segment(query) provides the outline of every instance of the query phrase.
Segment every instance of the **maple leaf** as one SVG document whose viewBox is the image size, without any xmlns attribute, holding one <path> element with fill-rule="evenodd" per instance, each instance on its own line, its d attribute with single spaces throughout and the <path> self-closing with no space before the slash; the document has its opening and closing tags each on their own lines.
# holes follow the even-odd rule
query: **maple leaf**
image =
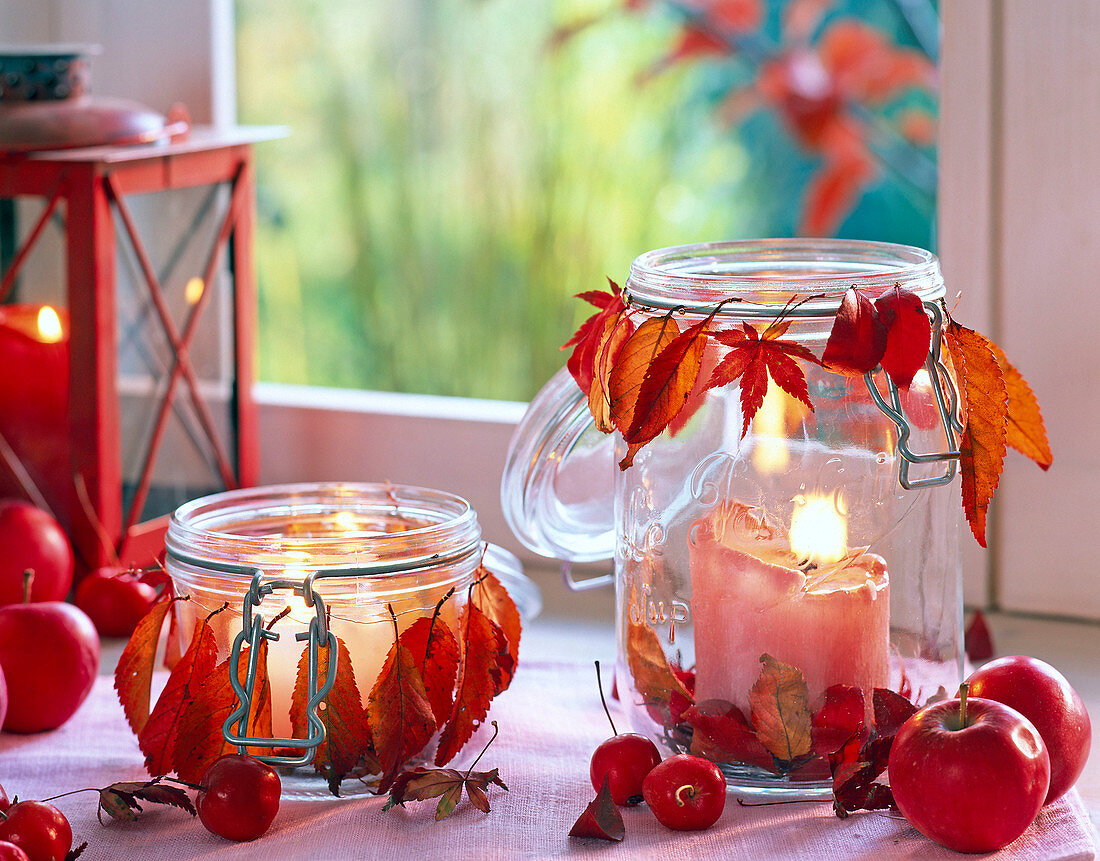
<svg viewBox="0 0 1100 861">
<path fill-rule="evenodd" d="M 509 667 L 505 661 L 501 665 L 501 680 L 496 693 L 500 693 L 509 686 L 518 663 L 518 655 L 522 626 L 519 611 L 514 601 L 495 575 L 481 564 L 475 574 L 475 579 L 471 593 L 471 600 L 490 620 L 498 626 L 507 642 L 511 663 Z"/>
<path fill-rule="evenodd" d="M 64 857 L 64 861 L 76 861 L 84 852 L 88 846 L 88 841 L 84 841 L 77 846 L 72 848 Z"/>
<path fill-rule="evenodd" d="M 808 690 L 802 671 L 765 653 L 760 659 L 762 666 L 760 676 L 749 692 L 752 724 L 760 741 L 775 758 L 781 767 L 790 765 L 812 751 L 811 716 L 808 704 Z"/>
<path fill-rule="evenodd" d="M 990 632 L 981 610 L 975 610 L 974 614 L 964 633 L 965 652 L 970 661 L 976 664 L 992 658 L 995 653 Z"/>
<path fill-rule="evenodd" d="M 848 288 L 840 304 L 822 358 L 822 364 L 828 369 L 839 374 L 859 376 L 872 370 L 878 366 L 886 350 L 888 333 L 873 303 L 856 288 Z"/>
<path fill-rule="evenodd" d="M 364 755 L 372 749 L 371 731 L 354 674 L 354 670 L 346 644 L 337 636 L 336 672 L 333 686 L 318 707 L 318 716 L 325 728 L 325 737 L 315 750 L 313 763 L 315 770 L 325 776 L 332 794 L 338 796 L 341 781 L 358 766 Z M 306 707 L 313 693 L 309 689 L 309 651 L 307 647 L 299 659 L 290 712 L 292 731 L 295 738 L 307 738 L 309 731 Z M 317 649 L 317 681 L 327 678 L 331 656 L 328 644 Z"/>
<path fill-rule="evenodd" d="M 931 324 L 921 299 L 914 293 L 896 285 L 877 299 L 874 304 L 880 320 L 887 331 L 886 344 L 880 360 L 881 366 L 899 388 L 906 389 L 910 386 L 915 375 L 926 363 L 931 339 Z"/>
<path fill-rule="evenodd" d="M 626 438 L 635 422 L 635 417 L 643 384 L 655 358 L 662 350 L 673 342 L 680 333 L 677 323 L 670 313 L 660 317 L 646 319 L 631 335 L 623 345 L 609 376 L 610 416 L 613 424 Z M 622 470 L 632 465 L 634 455 L 645 443 L 628 441 L 628 452 L 619 465 Z"/>
<path fill-rule="evenodd" d="M 711 322 L 722 306 L 718 305 L 706 318 L 676 335 L 654 355 L 643 376 L 629 426 L 623 433 L 625 441 L 632 445 L 644 445 L 664 431 L 684 407 L 698 377 Z"/>
<path fill-rule="evenodd" d="M 391 607 L 390 611 L 394 628 L 394 644 L 389 651 L 380 673 L 368 697 L 367 714 L 375 753 L 383 769 L 378 792 L 386 792 L 404 764 L 424 748 L 436 730 L 436 723 L 420 672 L 417 660 L 406 646 L 402 645 L 397 633 L 397 622 Z"/>
<path fill-rule="evenodd" d="M 1031 388 L 1021 374 L 1007 359 L 1002 349 L 993 342 L 989 343 L 1004 377 L 1008 398 L 1007 429 L 1006 443 L 1029 458 L 1046 471 L 1052 465 L 1052 454 L 1038 402 Z"/>
<path fill-rule="evenodd" d="M 683 712 L 682 719 L 693 727 L 690 753 L 717 762 L 738 762 L 751 764 L 775 772 L 774 759 L 760 741 L 740 709 L 728 701 L 717 699 L 710 699 L 691 706 Z"/>
<path fill-rule="evenodd" d="M 434 761 L 437 766 L 443 765 L 455 756 L 487 715 L 490 702 L 495 694 L 500 691 L 506 673 L 510 673 L 511 659 L 508 642 L 501 628 L 478 606 L 471 596 L 462 612 L 462 653 L 457 690 L 453 710 L 441 732 Z"/>
<path fill-rule="evenodd" d="M 978 333 L 949 320 L 945 333 L 952 360 L 964 394 L 966 407 L 966 425 L 960 444 L 960 465 L 963 507 L 973 534 L 982 547 L 986 546 L 985 531 L 988 507 L 998 484 L 1003 467 L 1008 433 L 1008 393 L 1004 377 L 990 341 Z"/>
<path fill-rule="evenodd" d="M 806 348 L 794 342 L 781 340 L 790 323 L 776 321 L 760 333 L 749 322 L 743 322 L 741 330 L 728 330 L 715 333 L 714 338 L 732 349 L 714 369 L 707 388 L 722 387 L 740 378 L 740 400 L 743 416 L 742 439 L 746 435 L 753 418 L 763 403 L 767 390 L 769 376 L 781 389 L 813 410 L 809 397 L 805 375 L 795 358 L 818 364 L 816 357 Z"/>
<path fill-rule="evenodd" d="M 181 716 L 187 704 L 217 663 L 217 647 L 214 632 L 208 616 L 197 620 L 190 644 L 172 670 L 147 722 L 138 736 L 139 746 L 145 757 L 145 765 L 148 772 L 156 777 L 172 771 L 176 742 Z"/>
<path fill-rule="evenodd" d="M 500 777 L 497 768 L 486 772 L 474 772 L 473 769 L 495 739 L 499 730 L 497 723 L 493 721 L 494 734 L 465 773 L 452 769 L 445 769 L 421 767 L 401 773 L 394 781 L 390 789 L 390 797 L 382 810 L 387 810 L 396 805 L 404 806 L 404 802 L 440 797 L 435 816 L 437 822 L 452 813 L 461 798 L 464 788 L 471 803 L 485 814 L 491 811 L 486 791 L 490 785 L 497 785 L 508 792 L 508 788 Z"/>
<path fill-rule="evenodd" d="M 172 764 L 177 774 L 183 781 L 198 783 L 208 767 L 224 754 L 236 752 L 236 747 L 226 742 L 223 732 L 224 723 L 240 704 L 230 681 L 231 671 L 231 657 L 213 667 L 186 702 L 179 717 L 175 746 L 172 755 Z M 270 685 L 267 673 L 267 639 L 261 638 L 258 646 L 256 676 L 245 735 L 271 738 L 271 710 Z M 239 654 L 238 679 L 243 687 L 246 680 L 250 648 L 244 644 Z M 262 753 L 264 748 L 253 748 L 253 752 Z"/>
<path fill-rule="evenodd" d="M 159 639 L 165 617 L 178 598 L 170 598 L 156 603 L 137 624 L 117 663 L 114 676 L 114 686 L 128 723 L 134 733 L 140 735 L 149 718 L 152 676 Z"/>
<path fill-rule="evenodd" d="M 575 333 L 560 349 L 574 348 L 566 366 L 582 391 L 587 393 L 591 390 L 594 373 L 596 351 L 602 334 L 605 321 L 618 315 L 626 307 L 622 301 L 619 286 L 609 278 L 612 293 L 594 291 L 578 294 L 579 297 L 601 309 L 584 321 Z"/>
<path fill-rule="evenodd" d="M 630 621 L 628 625 L 626 648 L 628 665 L 633 679 L 635 688 L 647 703 L 668 704 L 674 692 L 690 702 L 694 702 L 694 698 L 670 665 L 655 632 L 647 624 Z"/>
<path fill-rule="evenodd" d="M 97 816 L 102 824 L 102 814 L 107 813 L 111 818 L 130 821 L 136 819 L 137 813 L 143 811 L 139 801 L 168 805 L 177 807 L 195 816 L 197 812 L 190 798 L 182 788 L 161 783 L 159 777 L 147 782 L 121 782 L 112 784 L 99 790 L 99 804 Z"/>
<path fill-rule="evenodd" d="M 570 837 L 593 838 L 617 842 L 621 842 L 625 835 L 625 826 L 621 813 L 612 800 L 609 785 L 609 778 L 605 776 L 603 783 L 596 797 L 575 822 L 569 832 Z"/>
</svg>

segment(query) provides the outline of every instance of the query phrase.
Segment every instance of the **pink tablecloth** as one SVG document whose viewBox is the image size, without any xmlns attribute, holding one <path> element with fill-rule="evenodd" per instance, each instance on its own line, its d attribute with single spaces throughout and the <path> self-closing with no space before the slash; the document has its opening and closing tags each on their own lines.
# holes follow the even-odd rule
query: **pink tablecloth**
<svg viewBox="0 0 1100 861">
<path fill-rule="evenodd" d="M 627 834 L 622 845 L 567 837 L 567 831 L 593 795 L 587 774 L 588 754 L 608 735 L 589 665 L 526 660 L 510 689 L 495 702 L 492 715 L 502 727 L 500 736 L 479 767 L 497 767 L 511 791 L 489 790 L 493 811 L 485 816 L 464 801 L 448 820 L 434 822 L 434 801 L 382 812 L 383 800 L 371 797 L 329 802 L 285 802 L 269 834 L 252 844 L 233 844 L 208 834 L 199 822 L 178 810 L 149 805 L 137 822 L 98 824 L 94 793 L 79 794 L 55 802 L 71 821 L 76 840 L 90 843 L 83 859 L 269 858 L 274 859 L 506 859 L 558 857 L 635 859 L 729 858 L 780 859 L 907 858 L 963 858 L 925 839 L 904 821 L 879 813 L 859 813 L 842 822 L 832 815 L 828 802 L 744 809 L 730 799 L 720 823 L 705 832 L 675 833 L 662 828 L 644 806 L 624 811 Z M 141 756 L 124 720 L 108 678 L 100 678 L 89 701 L 68 725 L 52 733 L 35 736 L 0 734 L 0 781 L 9 794 L 34 799 L 81 787 L 142 778 Z M 1094 835 L 1078 795 L 1073 792 L 1044 812 L 1024 836 L 992 859 L 1094 859 Z M 463 756 L 466 763 L 480 746 L 474 741 Z"/>
</svg>

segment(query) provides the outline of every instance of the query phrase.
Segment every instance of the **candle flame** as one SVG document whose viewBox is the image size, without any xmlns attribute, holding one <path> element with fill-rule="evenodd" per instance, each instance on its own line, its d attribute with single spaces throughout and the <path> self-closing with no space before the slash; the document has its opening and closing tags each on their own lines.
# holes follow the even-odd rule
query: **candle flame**
<svg viewBox="0 0 1100 861">
<path fill-rule="evenodd" d="M 843 558 L 847 552 L 847 524 L 842 497 L 812 495 L 796 498 L 789 536 L 791 550 L 796 557 L 820 564 L 835 562 Z"/>
<path fill-rule="evenodd" d="M 187 282 L 185 288 L 185 299 L 188 305 L 194 306 L 199 302 L 204 292 L 205 287 L 203 279 L 199 277 L 192 277 Z"/>
<path fill-rule="evenodd" d="M 44 343 L 59 343 L 63 338 L 63 330 L 59 315 L 52 307 L 45 305 L 39 310 L 37 319 L 38 339 Z"/>
</svg>

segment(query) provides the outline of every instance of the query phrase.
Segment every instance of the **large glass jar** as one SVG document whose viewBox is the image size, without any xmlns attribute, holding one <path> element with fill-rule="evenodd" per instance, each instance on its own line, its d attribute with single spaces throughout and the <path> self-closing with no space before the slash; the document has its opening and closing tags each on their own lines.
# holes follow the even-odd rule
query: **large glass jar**
<svg viewBox="0 0 1100 861">
<path fill-rule="evenodd" d="M 442 491 L 400 485 L 331 483 L 286 485 L 235 490 L 201 498 L 181 506 L 172 516 L 167 535 L 166 566 L 177 594 L 190 599 L 176 603 L 182 649 L 187 647 L 197 622 L 209 616 L 221 661 L 248 644 L 253 625 L 271 628 L 267 661 L 275 754 L 261 757 L 275 765 L 287 766 L 283 779 L 284 796 L 332 798 L 326 780 L 313 769 L 313 754 L 320 740 L 292 730 L 291 701 L 301 662 L 324 646 L 329 632 L 345 644 L 363 706 L 398 632 L 433 613 L 455 633 L 477 568 L 482 562 L 506 587 L 526 620 L 538 614 L 541 602 L 537 588 L 523 575 L 516 557 L 498 547 L 483 544 L 476 513 L 464 499 Z M 350 777 L 342 782 L 341 795 L 365 792 L 366 784 Z M 319 643 L 311 643 L 324 619 Z"/>
<path fill-rule="evenodd" d="M 875 689 L 888 689 L 919 704 L 956 688 L 963 668 L 954 379 L 939 351 L 944 289 L 936 257 L 920 249 L 878 243 L 835 240 L 771 240 L 687 246 L 653 251 L 635 259 L 622 294 L 637 323 L 673 311 L 681 330 L 703 319 L 726 299 L 711 324 L 716 331 L 754 324 L 759 332 L 782 312 L 792 323 L 782 338 L 806 347 L 820 360 L 844 292 L 854 286 L 872 300 L 897 285 L 920 296 L 934 331 L 928 361 L 907 390 L 898 390 L 880 369 L 862 376 L 843 376 L 801 359 L 813 410 L 772 383 L 745 433 L 739 382 L 689 395 L 681 416 L 620 470 L 615 465 L 627 451 L 622 438 L 598 433 L 588 412 L 588 398 L 564 369 L 537 395 L 513 440 L 502 488 L 505 511 L 518 537 L 534 551 L 575 563 L 613 557 L 617 593 L 618 689 L 635 728 L 672 752 L 691 751 L 717 760 L 732 786 L 746 792 L 776 795 L 829 791 L 827 754 L 854 731 L 872 726 Z M 707 377 L 729 348 L 711 337 L 703 354 L 700 378 Z"/>
</svg>

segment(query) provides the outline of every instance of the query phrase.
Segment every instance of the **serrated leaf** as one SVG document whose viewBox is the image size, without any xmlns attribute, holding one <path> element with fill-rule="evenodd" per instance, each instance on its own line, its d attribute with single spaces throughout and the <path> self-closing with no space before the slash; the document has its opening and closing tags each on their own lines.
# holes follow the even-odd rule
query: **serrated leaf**
<svg viewBox="0 0 1100 861">
<path fill-rule="evenodd" d="M 172 760 L 175 771 L 182 780 L 193 783 L 199 783 L 208 767 L 224 754 L 235 752 L 236 748 L 225 741 L 223 730 L 225 720 L 238 708 L 238 699 L 230 681 L 231 671 L 231 659 L 227 658 L 212 669 L 186 703 L 179 718 L 177 738 Z M 266 682 L 267 639 L 261 639 L 258 649 L 255 690 L 246 727 L 248 735 L 255 737 L 271 737 L 270 697 L 270 686 Z M 242 646 L 238 669 L 238 679 L 243 687 L 247 674 L 249 647 Z"/>
<path fill-rule="evenodd" d="M 765 653 L 761 658 L 761 674 L 749 693 L 752 724 L 760 741 L 779 763 L 791 763 L 812 752 L 811 717 L 808 702 L 808 690 L 802 671 Z"/>
<path fill-rule="evenodd" d="M 822 364 L 831 371 L 847 375 L 862 375 L 878 366 L 884 354 L 887 343 L 887 332 L 873 303 L 855 288 L 848 288 L 840 304 L 822 358 Z"/>
<path fill-rule="evenodd" d="M 421 617 L 401 633 L 399 640 L 409 650 L 417 664 L 424 684 L 425 692 L 437 725 L 442 725 L 450 714 L 453 707 L 455 683 L 460 660 L 459 645 L 454 635 L 441 617 L 437 614 L 431 617 Z"/>
<path fill-rule="evenodd" d="M 417 663 L 410 650 L 395 639 L 379 675 L 368 697 L 367 714 L 375 753 L 383 769 L 379 789 L 380 793 L 386 792 L 407 761 L 424 749 L 436 729 L 436 723 Z"/>
<path fill-rule="evenodd" d="M 963 506 L 966 518 L 976 539 L 982 547 L 986 546 L 986 523 L 988 507 L 999 482 L 1007 448 L 1008 418 L 1008 393 L 1004 378 L 990 341 L 980 334 L 949 320 L 945 333 L 953 364 L 965 394 L 966 424 L 960 444 L 960 468 Z"/>
<path fill-rule="evenodd" d="M 668 704 L 674 692 L 689 702 L 694 702 L 694 698 L 671 667 L 656 634 L 648 625 L 630 620 L 628 624 L 626 648 L 628 666 L 632 676 L 635 688 L 647 703 Z"/>
<path fill-rule="evenodd" d="M 570 837 L 592 838 L 617 842 L 621 842 L 625 835 L 625 825 L 621 813 L 612 800 L 609 785 L 609 780 L 606 776 L 596 797 L 575 822 L 569 832 Z"/>
<path fill-rule="evenodd" d="M 491 812 L 486 791 L 490 785 L 497 785 L 508 791 L 507 787 L 499 776 L 497 768 L 487 772 L 472 772 L 467 775 L 453 769 L 444 769 L 419 767 L 410 771 L 404 772 L 396 778 L 390 790 L 390 796 L 383 810 L 412 801 L 417 801 L 440 797 L 435 816 L 437 822 L 449 815 L 459 803 L 464 787 L 471 803 L 484 813 Z"/>
<path fill-rule="evenodd" d="M 136 735 L 140 735 L 150 717 L 151 682 L 159 640 L 165 617 L 176 601 L 181 599 L 172 598 L 156 603 L 137 624 L 117 663 L 114 676 L 114 687 L 117 693 L 129 726 Z"/>
<path fill-rule="evenodd" d="M 371 731 L 346 644 L 337 636 L 336 674 L 333 686 L 318 708 L 318 716 L 325 728 L 325 737 L 315 750 L 313 763 L 315 771 L 326 776 L 333 795 L 339 795 L 339 783 L 358 766 L 364 754 L 372 749 Z M 307 738 L 309 731 L 306 708 L 312 693 L 309 689 L 309 651 L 307 647 L 299 659 L 290 712 L 292 732 L 296 738 Z M 319 685 L 327 676 L 331 658 L 328 644 L 317 649 L 317 677 Z"/>
<path fill-rule="evenodd" d="M 88 841 L 84 841 L 77 846 L 72 848 L 64 857 L 64 861 L 76 861 L 84 852 L 88 846 Z"/>
<path fill-rule="evenodd" d="M 500 693 L 509 686 L 518 665 L 518 656 L 522 625 L 518 608 L 508 592 L 495 575 L 482 565 L 475 573 L 475 580 L 471 594 L 471 600 L 488 618 L 498 626 L 507 642 L 511 665 L 501 661 L 501 681 L 496 693 Z"/>
<path fill-rule="evenodd" d="M 140 749 L 145 756 L 146 769 L 153 776 L 163 775 L 173 771 L 176 745 L 181 718 L 188 704 L 217 664 L 217 647 L 214 632 L 208 617 L 196 620 L 195 630 L 188 648 L 174 667 L 147 722 L 138 737 Z"/>
<path fill-rule="evenodd" d="M 462 630 L 462 659 L 460 667 L 458 687 L 453 710 L 441 732 L 435 758 L 435 765 L 442 765 L 451 760 L 466 743 L 487 715 L 490 702 L 497 691 L 501 689 L 505 669 L 512 665 L 508 642 L 500 627 L 481 610 L 471 598 L 463 609 L 461 626 Z"/>
<path fill-rule="evenodd" d="M 609 379 L 612 422 L 625 436 L 634 422 L 640 391 L 650 366 L 656 356 L 681 333 L 671 313 L 660 317 L 647 319 L 635 330 L 622 347 Z"/>
<path fill-rule="evenodd" d="M 881 366 L 899 388 L 905 389 L 910 386 L 915 375 L 927 362 L 931 337 L 931 323 L 924 309 L 923 301 L 915 294 L 896 285 L 874 301 L 875 308 L 887 332 L 885 348 L 880 361 Z"/>
<path fill-rule="evenodd" d="M 138 800 L 177 807 L 195 816 L 197 812 L 193 803 L 182 787 L 161 784 L 158 779 L 145 782 L 119 782 L 99 790 L 99 802 L 100 812 L 104 812 L 115 819 L 133 821 L 142 809 Z"/>
<path fill-rule="evenodd" d="M 1007 359 L 1002 349 L 994 343 L 989 343 L 1004 377 L 1008 399 L 1007 426 L 1007 444 L 1032 460 L 1045 471 L 1052 465 L 1052 454 L 1040 408 L 1032 389 L 1020 373 Z"/>
</svg>

